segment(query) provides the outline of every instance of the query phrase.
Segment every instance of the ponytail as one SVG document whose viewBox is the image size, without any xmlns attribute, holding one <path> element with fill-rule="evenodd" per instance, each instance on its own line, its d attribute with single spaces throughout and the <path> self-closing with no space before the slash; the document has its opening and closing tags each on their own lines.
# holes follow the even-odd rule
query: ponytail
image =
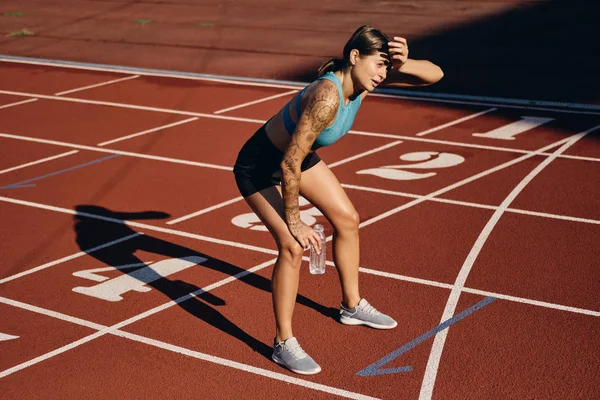
<svg viewBox="0 0 600 400">
<path fill-rule="evenodd" d="M 317 73 L 319 78 L 329 72 L 334 72 L 342 70 L 349 66 L 350 62 L 350 54 L 353 49 L 358 50 L 360 55 L 367 55 L 383 53 L 389 53 L 388 45 L 389 37 L 379 30 L 371 27 L 367 25 L 363 25 L 356 30 L 346 44 L 343 51 L 343 58 L 332 58 L 321 65 Z"/>
<path fill-rule="evenodd" d="M 324 75 L 329 72 L 335 72 L 343 69 L 346 65 L 347 64 L 345 60 L 337 58 L 331 58 L 331 59 L 323 63 L 319 68 L 317 72 L 318 77 L 322 77 Z"/>
<path fill-rule="evenodd" d="M 322 64 L 318 71 L 318 78 L 329 72 L 334 72 L 342 70 L 349 66 L 350 53 L 354 49 L 358 50 L 361 56 L 383 53 L 389 53 L 388 42 L 391 40 L 383 32 L 367 25 L 363 25 L 356 30 L 346 44 L 343 51 L 343 59 L 333 58 Z"/>
</svg>

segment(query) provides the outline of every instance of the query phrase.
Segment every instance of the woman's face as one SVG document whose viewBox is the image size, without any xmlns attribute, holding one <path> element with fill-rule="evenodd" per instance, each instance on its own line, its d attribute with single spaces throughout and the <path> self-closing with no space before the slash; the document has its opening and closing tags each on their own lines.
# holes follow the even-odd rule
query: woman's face
<svg viewBox="0 0 600 400">
<path fill-rule="evenodd" d="M 388 67 L 390 64 L 387 54 L 382 52 L 378 52 L 371 55 L 359 55 L 355 58 L 355 62 L 352 70 L 353 72 L 353 79 L 360 89 L 371 92 L 386 78 Z"/>
</svg>

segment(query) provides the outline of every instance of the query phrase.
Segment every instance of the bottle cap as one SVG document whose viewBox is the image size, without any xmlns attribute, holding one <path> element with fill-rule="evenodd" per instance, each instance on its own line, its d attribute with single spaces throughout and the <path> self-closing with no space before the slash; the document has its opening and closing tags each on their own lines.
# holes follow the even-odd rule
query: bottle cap
<svg viewBox="0 0 600 400">
<path fill-rule="evenodd" d="M 317 232 L 323 232 L 324 230 L 324 229 L 323 225 L 319 224 L 315 224 L 313 228 L 314 231 Z"/>
</svg>

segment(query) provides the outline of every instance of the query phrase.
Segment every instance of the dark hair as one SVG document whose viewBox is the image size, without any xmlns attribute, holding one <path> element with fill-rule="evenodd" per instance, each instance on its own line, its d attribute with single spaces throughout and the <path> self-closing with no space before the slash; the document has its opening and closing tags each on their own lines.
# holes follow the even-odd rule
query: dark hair
<svg viewBox="0 0 600 400">
<path fill-rule="evenodd" d="M 363 25 L 355 31 L 344 47 L 343 54 L 343 59 L 337 58 L 333 58 L 322 64 L 318 71 L 319 78 L 331 70 L 333 72 L 341 70 L 348 66 L 350 62 L 350 51 L 356 48 L 362 56 L 371 55 L 380 52 L 388 53 L 388 42 L 390 41 L 387 35 L 377 29 L 367 25 Z"/>
</svg>

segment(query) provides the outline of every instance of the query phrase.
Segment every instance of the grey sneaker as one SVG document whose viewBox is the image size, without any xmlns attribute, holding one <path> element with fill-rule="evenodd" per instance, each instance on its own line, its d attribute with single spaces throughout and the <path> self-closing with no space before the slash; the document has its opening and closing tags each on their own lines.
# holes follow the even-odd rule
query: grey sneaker
<svg viewBox="0 0 600 400">
<path fill-rule="evenodd" d="M 321 371 L 321 367 L 303 350 L 295 337 L 291 337 L 284 341 L 274 344 L 272 360 L 281 365 L 298 374 L 309 375 L 315 374 Z"/>
<path fill-rule="evenodd" d="M 380 312 L 368 303 L 365 299 L 361 299 L 358 305 L 352 309 L 348 309 L 341 305 L 340 308 L 340 323 L 348 325 L 366 325 L 378 329 L 391 329 L 397 326 L 397 322 L 390 317 Z"/>
</svg>

